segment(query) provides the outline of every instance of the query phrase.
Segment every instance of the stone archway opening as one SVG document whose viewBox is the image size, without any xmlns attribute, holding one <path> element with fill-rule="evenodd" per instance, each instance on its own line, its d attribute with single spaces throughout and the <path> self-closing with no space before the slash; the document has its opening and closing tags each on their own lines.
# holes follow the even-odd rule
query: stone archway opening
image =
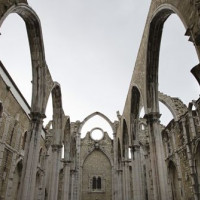
<svg viewBox="0 0 200 200">
<path fill-rule="evenodd" d="M 31 105 L 32 87 L 32 74 L 31 57 L 29 48 L 29 44 L 27 32 L 25 24 L 23 20 L 19 15 L 15 13 L 11 13 L 5 20 L 1 27 L 0 52 L 0 59 L 2 63 L 1 65 L 3 65 L 11 76 L 25 98 L 29 105 Z M 7 48 L 2 48 L 5 47 Z"/>
</svg>

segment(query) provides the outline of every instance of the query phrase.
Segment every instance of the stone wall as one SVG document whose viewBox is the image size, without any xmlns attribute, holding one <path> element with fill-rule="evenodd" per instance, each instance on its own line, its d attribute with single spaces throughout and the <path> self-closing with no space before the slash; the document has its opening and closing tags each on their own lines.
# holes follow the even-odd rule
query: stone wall
<svg viewBox="0 0 200 200">
<path fill-rule="evenodd" d="M 0 74 L 0 101 L 3 109 L 0 120 L 0 199 L 4 199 L 9 200 L 16 199 L 18 193 L 20 180 L 22 169 L 22 162 L 24 154 L 25 148 L 25 142 L 27 134 L 28 134 L 30 119 L 26 110 L 30 108 L 13 81 L 4 67 L 1 62 L 0 64 L 1 72 L 5 72 Z M 41 137 L 40 147 L 44 150 L 45 148 L 45 143 L 43 138 Z M 41 163 L 42 162 L 38 162 L 38 170 L 42 169 Z M 23 105 L 18 102 L 23 99 Z M 23 109 L 25 105 L 27 109 Z"/>
<path fill-rule="evenodd" d="M 107 133 L 104 133 L 104 136 L 100 141 L 94 140 L 90 137 L 90 132 L 88 132 L 85 138 L 81 140 L 81 145 L 80 150 L 81 154 L 80 158 L 82 165 L 81 182 L 81 186 L 82 190 L 81 197 L 82 200 L 102 200 L 100 199 L 111 200 L 112 198 L 112 172 L 113 152 L 113 148 L 112 141 L 109 137 Z M 92 185 L 93 184 L 93 180 L 94 176 L 96 179 L 100 177 L 101 179 L 101 189 L 94 189 Z"/>
</svg>

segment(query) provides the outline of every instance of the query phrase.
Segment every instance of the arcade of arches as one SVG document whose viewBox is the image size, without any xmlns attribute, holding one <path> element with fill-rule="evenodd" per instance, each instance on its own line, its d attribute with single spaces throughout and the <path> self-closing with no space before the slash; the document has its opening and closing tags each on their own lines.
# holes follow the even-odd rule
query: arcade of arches
<svg viewBox="0 0 200 200">
<path fill-rule="evenodd" d="M 32 64 L 32 102 L 29 106 L 4 66 L 0 61 L 0 200 L 116 200 L 200 200 L 200 99 L 192 100 L 187 107 L 179 98 L 170 97 L 158 91 L 158 83 L 159 53 L 163 26 L 168 17 L 173 13 L 177 15 L 185 26 L 186 35 L 193 44 L 199 59 L 200 55 L 200 0 L 152 0 L 144 32 L 135 65 L 123 113 L 117 113 L 118 120 L 113 122 L 101 112 L 94 112 L 82 121 L 71 122 L 70 117 L 65 114 L 62 105 L 62 93 L 60 84 L 54 81 L 51 75 L 46 63 L 41 24 L 37 14 L 28 4 L 26 0 L 0 0 L 0 25 L 10 13 L 16 13 L 25 21 L 29 42 Z M 107 122 L 112 130 L 112 137 L 97 124 L 92 130 L 88 130 L 84 138 L 81 138 L 82 129 L 86 122 L 97 115 Z M 166 105 L 173 115 L 173 119 L 165 126 L 160 123 L 159 101 Z M 43 121 L 50 93 L 52 97 L 53 113 L 53 118 L 44 128 Z M 197 81 L 200 85 L 200 63 L 195 66 L 191 66 L 191 71 Z M 93 138 L 93 133 L 97 129 L 101 135 L 98 139 Z M 140 110 L 144 109 L 145 116 L 140 115 Z"/>
</svg>

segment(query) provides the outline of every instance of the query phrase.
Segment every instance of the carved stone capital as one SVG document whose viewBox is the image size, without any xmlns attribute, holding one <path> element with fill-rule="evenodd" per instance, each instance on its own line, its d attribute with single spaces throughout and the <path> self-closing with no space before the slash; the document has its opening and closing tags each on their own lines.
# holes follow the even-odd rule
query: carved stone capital
<svg viewBox="0 0 200 200">
<path fill-rule="evenodd" d="M 46 115 L 39 112 L 31 112 L 29 115 L 32 121 L 37 122 L 43 122 L 43 119 L 46 118 Z"/>
<path fill-rule="evenodd" d="M 144 118 L 147 120 L 147 124 L 148 123 L 160 122 L 160 119 L 159 121 L 161 114 L 158 112 L 152 112 L 148 114 L 145 114 Z"/>
</svg>

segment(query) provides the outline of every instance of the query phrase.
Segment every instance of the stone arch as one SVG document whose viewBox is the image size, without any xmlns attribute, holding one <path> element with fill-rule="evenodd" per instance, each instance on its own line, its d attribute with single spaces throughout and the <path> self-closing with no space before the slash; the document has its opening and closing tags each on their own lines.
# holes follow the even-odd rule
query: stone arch
<svg viewBox="0 0 200 200">
<path fill-rule="evenodd" d="M 64 127 L 64 160 L 67 161 L 71 160 L 71 152 L 72 154 L 71 149 L 71 141 L 70 126 L 70 119 L 71 118 L 67 117 Z"/>
<path fill-rule="evenodd" d="M 82 128 L 88 120 L 94 117 L 95 116 L 99 116 L 103 118 L 104 120 L 108 122 L 112 129 L 113 133 L 115 132 L 114 126 L 110 119 L 106 116 L 100 112 L 95 112 L 91 114 L 84 119 L 81 123 L 79 129 L 79 133 L 81 133 Z"/>
<path fill-rule="evenodd" d="M 121 146 L 119 138 L 118 139 L 118 152 L 117 150 L 118 154 L 118 163 L 120 163 L 122 159 L 122 155 Z"/>
<path fill-rule="evenodd" d="M 25 146 L 27 137 L 27 132 L 26 130 L 22 138 L 22 144 L 21 142 L 22 146 L 22 150 L 25 150 Z"/>
<path fill-rule="evenodd" d="M 50 91 L 51 86 L 52 88 L 52 80 L 46 64 L 44 48 L 42 32 L 40 21 L 37 15 L 32 8 L 28 5 L 24 3 L 18 3 L 10 7 L 7 11 L 3 13 L 1 18 L 0 19 L 0 27 L 4 21 L 9 14 L 14 13 L 18 14 L 24 21 L 26 25 L 27 32 L 29 41 L 29 45 L 31 54 L 32 66 L 32 95 L 31 112 L 34 112 L 42 114 L 44 116 L 47 100 L 48 94 Z M 7 7 L 6 4 L 5 7 Z M 45 83 L 48 82 L 48 84 Z"/>
<path fill-rule="evenodd" d="M 113 161 L 111 157 L 101 148 L 98 149 L 98 150 L 102 152 L 107 158 L 109 161 L 111 166 L 113 166 Z M 82 166 L 83 166 L 88 157 L 96 150 L 94 147 L 83 159 L 81 165 Z"/>
<path fill-rule="evenodd" d="M 178 174 L 176 166 L 173 161 L 170 160 L 168 166 L 168 171 L 170 183 L 172 195 L 172 200 L 181 200 L 181 192 L 179 186 L 179 181 Z"/>
<path fill-rule="evenodd" d="M 58 130 L 63 132 L 63 118 L 64 114 L 62 106 L 62 96 L 60 84 L 56 82 L 55 81 L 53 87 L 51 91 L 52 95 L 53 113 L 53 118 L 52 125 L 54 130 Z M 55 135 L 54 133 L 54 143 L 57 144 L 62 144 L 62 140 L 64 136 L 63 137 L 63 133 L 60 133 L 60 135 Z"/>
<path fill-rule="evenodd" d="M 139 121 L 140 105 L 141 97 L 139 89 L 135 86 L 133 86 L 131 92 L 131 112 L 130 116 L 131 120 L 130 119 L 131 123 L 131 142 L 137 139 L 138 139 L 138 125 Z"/>
<path fill-rule="evenodd" d="M 53 111 L 53 115 L 55 115 L 55 118 L 62 117 L 63 112 L 62 105 L 62 96 L 60 84 L 56 82 L 54 82 L 54 84 L 51 93 L 52 91 L 52 95 Z"/>
<path fill-rule="evenodd" d="M 39 153 L 39 157 L 38 162 L 41 168 L 43 169 L 44 159 L 44 150 L 41 146 Z"/>
<path fill-rule="evenodd" d="M 158 97 L 158 74 L 159 56 L 160 46 L 162 34 L 163 26 L 168 17 L 173 13 L 177 14 L 188 31 L 190 36 L 191 32 L 192 31 L 188 28 L 188 24 L 181 11 L 170 4 L 162 4 L 158 9 L 157 8 L 152 16 L 150 23 L 148 39 L 147 53 L 146 76 L 146 89 L 147 109 L 147 113 L 157 113 L 159 112 Z"/>
<path fill-rule="evenodd" d="M 175 121 L 178 121 L 182 115 L 184 115 L 188 110 L 186 105 L 178 98 L 174 98 L 160 92 L 157 94 L 159 95 L 158 98 L 160 102 L 161 102 L 169 109 L 173 116 Z"/>
<path fill-rule="evenodd" d="M 122 140 L 122 157 L 125 159 L 129 158 L 128 157 L 129 140 L 129 137 L 127 124 L 124 118 L 123 120 L 123 125 Z"/>
</svg>

